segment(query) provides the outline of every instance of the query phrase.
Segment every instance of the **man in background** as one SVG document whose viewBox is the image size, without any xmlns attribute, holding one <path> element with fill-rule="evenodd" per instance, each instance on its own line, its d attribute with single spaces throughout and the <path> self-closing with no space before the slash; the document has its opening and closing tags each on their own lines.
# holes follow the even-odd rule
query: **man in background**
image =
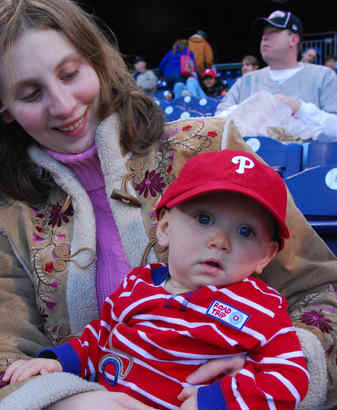
<svg viewBox="0 0 337 410">
<path fill-rule="evenodd" d="M 205 32 L 199 29 L 196 33 L 191 36 L 188 40 L 188 45 L 189 49 L 193 51 L 195 57 L 197 69 L 198 74 L 200 75 L 208 68 L 212 68 L 214 56 L 213 54 L 213 50 L 211 46 L 207 40 L 207 36 Z"/>
<path fill-rule="evenodd" d="M 331 69 L 320 65 L 299 63 L 297 59 L 299 53 L 300 43 L 303 36 L 303 26 L 301 20 L 291 12 L 275 11 L 267 18 L 259 18 L 256 22 L 255 27 L 260 29 L 262 33 L 260 45 L 260 51 L 263 59 L 268 66 L 248 73 L 237 80 L 226 95 L 223 102 L 219 104 L 216 115 L 224 116 L 229 108 L 239 104 L 260 91 L 266 91 L 274 95 L 283 103 L 288 105 L 292 111 L 292 115 L 304 122 L 315 126 L 321 135 L 337 138 L 337 77 Z"/>
<path fill-rule="evenodd" d="M 305 63 L 309 63 L 314 64 L 317 56 L 317 53 L 315 49 L 313 48 L 309 48 L 303 52 L 301 61 Z"/>
</svg>

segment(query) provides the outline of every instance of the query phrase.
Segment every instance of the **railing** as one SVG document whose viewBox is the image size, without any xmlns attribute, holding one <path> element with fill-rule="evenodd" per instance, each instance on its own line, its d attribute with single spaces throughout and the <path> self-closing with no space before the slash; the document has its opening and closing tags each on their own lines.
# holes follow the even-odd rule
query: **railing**
<svg viewBox="0 0 337 410">
<path fill-rule="evenodd" d="M 337 56 L 337 32 L 326 32 L 324 33 L 316 33 L 303 35 L 305 39 L 302 43 L 302 52 L 310 48 L 314 48 L 317 52 L 317 57 L 315 63 L 320 64 L 324 64 L 326 57 L 332 55 Z"/>
<path fill-rule="evenodd" d="M 215 64 L 215 67 L 219 77 L 223 83 L 227 86 L 228 90 L 233 84 L 237 78 L 241 76 L 241 62 L 232 62 L 234 63 L 229 63 Z"/>
</svg>

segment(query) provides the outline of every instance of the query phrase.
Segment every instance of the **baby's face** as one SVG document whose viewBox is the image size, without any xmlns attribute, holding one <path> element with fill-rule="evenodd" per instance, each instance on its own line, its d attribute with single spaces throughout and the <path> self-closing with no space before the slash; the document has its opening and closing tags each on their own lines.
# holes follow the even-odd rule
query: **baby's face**
<svg viewBox="0 0 337 410">
<path fill-rule="evenodd" d="M 221 192 L 199 197 L 172 209 L 163 216 L 159 223 L 158 232 L 160 245 L 169 245 L 169 269 L 171 277 L 167 284 L 169 292 L 178 293 L 194 290 L 206 285 L 224 286 L 241 280 L 254 273 L 261 273 L 263 269 L 277 253 L 278 245 L 273 239 L 274 229 L 272 219 L 267 211 L 259 204 L 253 200 L 240 194 Z"/>
</svg>

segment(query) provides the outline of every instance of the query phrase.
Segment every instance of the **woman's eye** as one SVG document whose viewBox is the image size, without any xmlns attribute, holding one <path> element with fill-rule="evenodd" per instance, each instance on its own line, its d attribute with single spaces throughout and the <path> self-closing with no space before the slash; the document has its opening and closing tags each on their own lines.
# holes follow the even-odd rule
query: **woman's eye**
<svg viewBox="0 0 337 410">
<path fill-rule="evenodd" d="M 212 217 L 206 214 L 199 214 L 198 216 L 197 214 L 197 219 L 199 223 L 205 225 L 212 224 L 213 222 L 212 218 L 210 218 Z"/>
<path fill-rule="evenodd" d="M 254 231 L 251 227 L 245 225 L 238 227 L 238 233 L 242 236 L 248 238 L 254 235 L 255 234 Z"/>
<path fill-rule="evenodd" d="M 37 89 L 27 94 L 22 97 L 21 98 L 22 101 L 29 102 L 33 102 L 37 100 L 39 98 L 41 94 L 40 90 Z"/>
<path fill-rule="evenodd" d="M 79 71 L 80 70 L 76 70 L 69 72 L 65 73 L 62 75 L 62 79 L 68 81 L 66 80 L 70 80 L 77 76 L 77 75 Z"/>
</svg>

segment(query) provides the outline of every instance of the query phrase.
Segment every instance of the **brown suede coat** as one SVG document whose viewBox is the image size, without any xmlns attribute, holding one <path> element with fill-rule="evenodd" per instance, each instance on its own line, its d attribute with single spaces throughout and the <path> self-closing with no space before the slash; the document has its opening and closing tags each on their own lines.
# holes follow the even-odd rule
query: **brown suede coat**
<svg viewBox="0 0 337 410">
<path fill-rule="evenodd" d="M 70 172 L 50 158 L 47 154 L 35 149 L 31 155 L 33 159 L 52 173 L 58 186 L 46 203 L 34 210 L 25 203 L 15 202 L 1 205 L 0 215 L 0 370 L 19 357 L 33 356 L 43 347 L 60 342 L 72 334 L 80 332 L 84 325 L 99 314 L 95 294 L 95 224 L 89 199 Z M 118 119 L 114 114 L 98 128 L 96 141 L 106 183 L 107 196 L 120 233 L 126 256 L 131 266 L 139 265 L 156 259 L 165 260 L 167 252 L 157 246 L 154 236 L 153 208 L 165 188 L 176 176 L 184 162 L 190 157 L 201 152 L 214 151 L 222 148 L 252 150 L 245 144 L 234 125 L 215 118 L 201 118 L 169 123 L 161 140 L 144 156 L 123 157 L 119 148 Z M 321 343 L 325 351 L 329 373 L 329 386 L 328 403 L 337 403 L 336 339 L 337 331 L 337 260 L 324 243 L 311 228 L 297 209 L 289 194 L 287 223 L 291 231 L 291 237 L 286 243 L 284 249 L 265 271 L 262 278 L 287 297 L 291 316 L 296 325 L 311 331 Z M 35 380 L 46 376 L 40 376 L 28 382 L 2 388 L 0 392 L 0 408 L 14 408 L 7 403 L 18 403 L 27 393 L 24 386 L 29 386 L 28 390 L 38 394 L 39 388 Z M 56 400 L 81 391 L 87 391 L 85 386 L 71 391 L 70 382 L 63 388 L 67 392 L 52 391 L 57 384 L 49 376 L 51 393 L 42 403 L 47 406 Z M 71 205 L 66 199 L 69 194 L 73 200 Z M 221 139 L 225 128 L 226 138 Z"/>
</svg>

